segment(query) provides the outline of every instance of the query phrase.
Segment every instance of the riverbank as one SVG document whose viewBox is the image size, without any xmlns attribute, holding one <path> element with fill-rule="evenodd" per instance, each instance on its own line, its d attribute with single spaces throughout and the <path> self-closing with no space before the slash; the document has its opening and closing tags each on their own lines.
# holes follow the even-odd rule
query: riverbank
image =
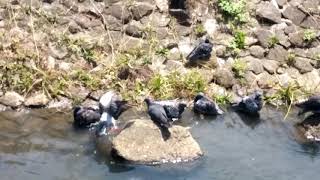
<svg viewBox="0 0 320 180">
<path fill-rule="evenodd" d="M 197 92 L 204 92 L 222 104 L 229 102 L 256 89 L 263 90 L 266 101 L 272 104 L 284 104 L 288 106 L 292 103 L 320 91 L 319 61 L 320 57 L 320 2 L 314 0 L 298 1 L 274 0 L 268 1 L 252 0 L 235 2 L 227 0 L 194 1 L 188 0 L 176 4 L 166 0 L 130 1 L 103 1 L 99 0 L 69 1 L 22 1 L 0 2 L 0 50 L 2 57 L 0 61 L 0 110 L 40 107 L 53 108 L 71 108 L 74 104 L 95 105 L 101 94 L 109 89 L 114 89 L 131 102 L 141 105 L 146 95 L 161 99 L 170 98 L 182 98 L 191 100 Z M 211 37 L 214 47 L 212 58 L 207 63 L 194 67 L 187 67 L 185 58 L 201 37 L 206 35 Z"/>
</svg>

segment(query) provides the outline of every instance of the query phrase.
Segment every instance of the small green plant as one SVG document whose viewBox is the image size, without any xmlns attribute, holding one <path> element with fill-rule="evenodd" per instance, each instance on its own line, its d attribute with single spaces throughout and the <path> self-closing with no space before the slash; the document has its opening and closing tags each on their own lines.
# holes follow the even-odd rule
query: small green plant
<svg viewBox="0 0 320 180">
<path fill-rule="evenodd" d="M 238 0 L 240 1 L 234 0 L 218 0 L 218 6 L 219 8 L 223 13 L 227 20 L 228 19 L 238 24 L 241 24 L 247 22 L 248 18 L 248 13 L 246 10 L 246 0 Z"/>
<path fill-rule="evenodd" d="M 168 79 L 167 77 L 160 74 L 155 74 L 149 82 L 148 85 L 149 88 L 151 93 L 157 98 L 169 98 L 172 96 L 171 91 L 172 91 L 171 87 L 172 88 L 168 81 Z"/>
<path fill-rule="evenodd" d="M 279 40 L 277 36 L 275 35 L 274 35 L 270 37 L 268 41 L 268 46 L 271 48 L 275 46 L 275 45 L 279 43 Z"/>
<path fill-rule="evenodd" d="M 247 64 L 246 62 L 239 59 L 235 59 L 234 63 L 232 65 L 232 70 L 234 73 L 236 78 L 238 78 L 242 79 L 244 76 L 247 69 Z"/>
<path fill-rule="evenodd" d="M 234 38 L 230 45 L 231 48 L 236 49 L 236 48 L 240 49 L 244 49 L 245 47 L 245 45 L 246 33 L 242 31 L 238 30 L 235 33 Z"/>
<path fill-rule="evenodd" d="M 191 71 L 186 74 L 180 74 L 179 72 L 175 71 L 167 75 L 165 75 L 155 74 L 148 84 L 151 93 L 157 98 L 163 98 L 184 97 L 191 97 L 195 94 L 199 92 L 203 92 L 206 90 L 206 86 L 207 86 L 205 81 L 201 74 L 196 71 Z"/>
<path fill-rule="evenodd" d="M 287 64 L 290 66 L 292 66 L 295 62 L 296 55 L 292 52 L 289 52 L 289 53 L 286 59 L 287 60 Z"/>
<path fill-rule="evenodd" d="M 74 81 L 78 81 L 84 86 L 92 90 L 97 90 L 101 85 L 101 83 L 100 78 L 94 75 L 88 73 L 81 69 L 75 71 L 72 76 Z"/>
<path fill-rule="evenodd" d="M 167 48 L 160 48 L 156 49 L 156 53 L 155 51 L 156 55 L 158 55 L 164 57 L 166 57 L 168 55 L 169 51 L 169 49 Z"/>
<path fill-rule="evenodd" d="M 196 36 L 200 37 L 206 34 L 206 31 L 203 25 L 204 24 L 197 24 L 194 29 L 194 31 L 196 35 Z"/>
<path fill-rule="evenodd" d="M 213 95 L 213 98 L 218 104 L 223 105 L 229 104 L 231 101 L 231 95 L 227 93 L 225 94 L 217 95 Z"/>
<path fill-rule="evenodd" d="M 311 30 L 312 29 L 308 29 L 304 31 L 304 36 L 303 37 L 304 41 L 308 42 L 312 42 L 314 39 L 315 41 L 316 35 L 315 31 Z"/>
</svg>

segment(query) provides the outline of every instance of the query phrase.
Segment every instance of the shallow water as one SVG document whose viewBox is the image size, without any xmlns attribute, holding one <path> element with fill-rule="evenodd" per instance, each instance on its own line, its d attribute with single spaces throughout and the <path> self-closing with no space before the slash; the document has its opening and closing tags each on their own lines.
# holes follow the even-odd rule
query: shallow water
<svg viewBox="0 0 320 180">
<path fill-rule="evenodd" d="M 190 126 L 193 136 L 199 143 L 205 153 L 204 157 L 194 162 L 181 164 L 154 166 L 139 166 L 124 164 L 118 164 L 99 155 L 95 150 L 95 146 L 89 133 L 85 131 L 75 131 L 72 126 L 72 118 L 71 113 L 50 111 L 51 110 L 35 110 L 23 112 L 0 112 L 0 180 L 73 180 L 101 180 L 124 180 L 128 179 L 133 180 L 193 179 L 210 180 L 216 179 L 221 180 L 272 180 L 276 179 L 287 180 L 313 179 L 318 176 L 318 168 L 320 164 L 319 146 L 315 144 L 305 143 L 299 132 L 292 124 L 299 120 L 294 113 L 284 121 L 284 112 L 267 106 L 262 112 L 259 119 L 249 118 L 231 111 L 222 116 L 202 119 L 190 112 L 184 113 L 181 125 Z M 145 115 L 132 112 L 126 112 L 123 117 L 137 118 Z"/>
</svg>

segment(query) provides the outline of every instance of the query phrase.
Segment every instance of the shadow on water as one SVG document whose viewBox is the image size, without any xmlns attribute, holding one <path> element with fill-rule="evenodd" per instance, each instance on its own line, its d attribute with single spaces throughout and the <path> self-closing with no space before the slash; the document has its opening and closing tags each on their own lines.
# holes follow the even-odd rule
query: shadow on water
<svg viewBox="0 0 320 180">
<path fill-rule="evenodd" d="M 249 115 L 242 112 L 236 112 L 237 114 L 240 118 L 244 124 L 253 129 L 257 126 L 262 122 L 262 118 L 261 120 L 260 114 L 249 114 Z"/>
<path fill-rule="evenodd" d="M 86 179 L 95 180 L 106 179 L 121 180 L 125 179 L 136 180 L 158 180 L 167 179 L 171 180 L 194 179 L 210 180 L 215 179 L 246 180 L 254 179 L 265 180 L 273 179 L 290 180 L 311 179 L 319 174 L 313 169 L 320 166 L 320 146 L 316 143 L 311 143 L 303 139 L 303 133 L 291 122 L 302 121 L 294 113 L 290 114 L 287 119 L 283 120 L 285 112 L 271 107 L 265 107 L 261 112 L 259 117 L 254 117 L 228 110 L 224 115 L 215 116 L 202 118 L 189 110 L 184 113 L 181 121 L 174 123 L 178 125 L 189 127 L 193 136 L 199 143 L 205 154 L 203 158 L 189 163 L 160 165 L 152 166 L 134 165 L 126 162 L 120 161 L 97 150 L 96 143 L 92 138 L 92 134 L 85 130 L 75 130 L 72 126 L 72 112 L 57 112 L 50 110 L 36 110 L 21 112 L 0 112 L 0 168 L 1 180 L 36 179 Z M 144 112 L 127 111 L 121 118 L 122 122 L 132 119 L 147 117 Z"/>
</svg>

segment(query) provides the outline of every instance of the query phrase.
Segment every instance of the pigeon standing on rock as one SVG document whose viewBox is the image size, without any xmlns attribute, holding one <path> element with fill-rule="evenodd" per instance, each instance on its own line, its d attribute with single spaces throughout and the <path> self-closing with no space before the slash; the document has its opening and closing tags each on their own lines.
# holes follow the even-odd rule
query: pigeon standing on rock
<svg viewBox="0 0 320 180">
<path fill-rule="evenodd" d="M 107 130 L 110 129 L 117 129 L 116 122 L 115 122 L 123 112 L 130 108 L 130 106 L 126 103 L 128 102 L 124 100 L 114 92 L 113 91 L 109 91 L 102 96 L 99 101 L 99 105 L 101 113 L 101 116 L 97 131 L 98 135 L 100 135 L 107 134 Z"/>
<path fill-rule="evenodd" d="M 163 106 L 154 102 L 153 102 L 148 98 L 147 98 L 144 100 L 147 105 L 148 109 L 148 113 L 152 121 L 158 125 L 161 125 L 159 126 L 167 128 L 171 127 L 171 123 L 169 119 Z"/>
<path fill-rule="evenodd" d="M 224 113 L 218 106 L 216 103 L 207 97 L 202 93 L 198 93 L 194 100 L 194 106 L 193 108 L 195 113 L 197 113 L 205 115 L 220 115 Z"/>
<path fill-rule="evenodd" d="M 213 45 L 209 40 L 207 37 L 204 42 L 200 42 L 198 46 L 196 46 L 186 58 L 191 63 L 196 63 L 196 61 L 201 60 L 208 60 L 210 59 L 213 46 Z"/>
<path fill-rule="evenodd" d="M 255 91 L 252 95 L 243 97 L 241 101 L 232 105 L 232 107 L 239 111 L 253 115 L 256 114 L 258 114 L 261 109 L 262 109 L 263 103 L 262 92 L 258 91 Z"/>
<path fill-rule="evenodd" d="M 320 96 L 311 96 L 309 99 L 303 102 L 299 103 L 296 104 L 297 107 L 301 108 L 301 110 L 298 115 L 301 115 L 307 112 L 311 112 L 310 111 L 316 114 L 320 113 Z"/>
<path fill-rule="evenodd" d="M 90 125 L 95 123 L 99 121 L 101 116 L 100 111 L 91 107 L 86 107 L 76 106 L 74 109 L 73 114 L 74 118 L 74 122 L 73 123 L 76 128 L 85 128 L 90 127 Z"/>
<path fill-rule="evenodd" d="M 163 106 L 164 109 L 168 118 L 172 121 L 176 121 L 181 118 L 181 116 L 187 106 L 187 104 L 183 102 L 181 102 L 177 100 L 166 100 L 164 101 L 152 101 L 155 103 Z"/>
</svg>

